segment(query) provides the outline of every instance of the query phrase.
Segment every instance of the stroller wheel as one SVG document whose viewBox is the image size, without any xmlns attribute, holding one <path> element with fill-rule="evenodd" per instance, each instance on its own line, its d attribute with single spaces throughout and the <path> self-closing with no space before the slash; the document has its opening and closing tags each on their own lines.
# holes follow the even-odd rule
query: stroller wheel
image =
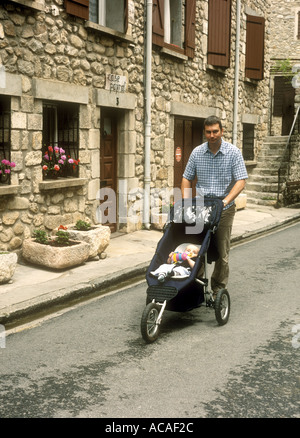
<svg viewBox="0 0 300 438">
<path fill-rule="evenodd" d="M 224 325 L 228 322 L 230 311 L 230 297 L 228 291 L 225 289 L 220 289 L 217 294 L 215 301 L 215 313 L 216 319 L 219 325 Z"/>
<path fill-rule="evenodd" d="M 141 331 L 143 339 L 148 343 L 152 343 L 158 338 L 160 329 L 157 320 L 160 312 L 160 308 L 157 304 L 150 302 L 145 308 L 141 320 Z"/>
</svg>

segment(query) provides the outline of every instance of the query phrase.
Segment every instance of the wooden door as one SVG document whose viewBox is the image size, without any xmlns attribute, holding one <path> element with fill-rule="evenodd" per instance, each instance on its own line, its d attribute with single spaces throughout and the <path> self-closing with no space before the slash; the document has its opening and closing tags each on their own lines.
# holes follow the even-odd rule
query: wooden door
<svg viewBox="0 0 300 438">
<path fill-rule="evenodd" d="M 183 174 L 190 155 L 194 147 L 202 143 L 203 121 L 199 120 L 184 119 L 176 118 L 174 126 L 174 187 L 180 188 Z M 196 183 L 196 179 L 192 183 L 193 193 L 194 197 L 196 193 L 195 189 Z"/>
<path fill-rule="evenodd" d="M 110 211 L 115 211 L 115 218 L 114 222 L 107 222 L 104 224 L 110 226 L 111 232 L 115 232 L 117 229 L 117 187 L 117 120 L 115 116 L 103 111 L 101 119 L 101 134 L 100 157 L 100 187 L 111 188 L 115 194 L 115 199 L 111 199 L 110 204 L 107 196 L 101 201 L 107 203 L 107 207 L 104 213 L 105 216 L 108 216 L 109 209 L 113 209 Z"/>
</svg>

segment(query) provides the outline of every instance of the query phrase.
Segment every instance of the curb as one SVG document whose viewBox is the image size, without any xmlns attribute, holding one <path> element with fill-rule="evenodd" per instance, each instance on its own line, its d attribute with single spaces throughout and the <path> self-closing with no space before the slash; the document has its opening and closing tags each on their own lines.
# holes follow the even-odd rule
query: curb
<svg viewBox="0 0 300 438">
<path fill-rule="evenodd" d="M 9 306 L 0 314 L 0 324 L 9 329 L 42 317 L 48 314 L 53 313 L 68 307 L 91 299 L 125 287 L 131 285 L 133 280 L 136 282 L 145 277 L 146 271 L 149 265 L 150 261 L 131 268 L 125 269 L 109 275 L 105 277 L 100 277 L 85 283 L 80 283 L 74 286 L 57 290 L 27 301 Z"/>
</svg>

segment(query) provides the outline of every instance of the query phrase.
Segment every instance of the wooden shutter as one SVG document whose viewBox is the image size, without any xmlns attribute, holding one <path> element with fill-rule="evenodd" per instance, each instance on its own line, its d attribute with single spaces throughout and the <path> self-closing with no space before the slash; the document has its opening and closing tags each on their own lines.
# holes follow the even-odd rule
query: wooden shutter
<svg viewBox="0 0 300 438">
<path fill-rule="evenodd" d="M 153 19 L 152 28 L 152 38 L 153 44 L 160 45 L 158 46 L 163 46 L 164 44 L 164 0 L 153 0 L 153 12 L 152 21 Z"/>
<path fill-rule="evenodd" d="M 89 0 L 65 0 L 65 4 L 66 12 L 71 15 L 85 19 L 85 20 L 89 20 Z"/>
<path fill-rule="evenodd" d="M 128 0 L 124 0 L 124 33 L 126 33 L 128 28 Z"/>
<path fill-rule="evenodd" d="M 264 69 L 264 34 L 265 20 L 263 17 L 259 17 L 247 15 L 246 40 L 246 66 L 245 77 L 252 79 L 263 79 Z"/>
<path fill-rule="evenodd" d="M 230 63 L 230 42 L 231 20 L 231 0 L 209 0 L 208 19 L 208 51 L 207 55 L 208 59 L 208 64 L 221 67 L 229 67 Z"/>
<path fill-rule="evenodd" d="M 196 0 L 186 0 L 186 32 L 185 36 L 186 54 L 187 56 L 192 58 L 194 56 L 195 44 L 195 26 L 196 4 Z"/>
</svg>

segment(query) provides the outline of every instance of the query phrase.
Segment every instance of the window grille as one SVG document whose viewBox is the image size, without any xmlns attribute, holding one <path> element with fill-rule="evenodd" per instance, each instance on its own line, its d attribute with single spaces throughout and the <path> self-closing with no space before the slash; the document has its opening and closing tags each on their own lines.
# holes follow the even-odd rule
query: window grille
<svg viewBox="0 0 300 438">
<path fill-rule="evenodd" d="M 11 128 L 10 130 L 11 122 L 10 99 L 5 97 L 1 97 L 0 100 L 0 163 L 4 159 L 10 161 L 11 157 L 10 153 L 11 147 L 10 141 L 11 137 Z M 2 173 L 0 178 L 0 182 L 6 184 L 10 184 L 10 174 L 6 174 Z"/>
<path fill-rule="evenodd" d="M 243 124 L 243 157 L 245 161 L 253 161 L 254 159 L 254 125 L 252 124 Z"/>
<path fill-rule="evenodd" d="M 47 104 L 43 104 L 43 156 L 48 150 L 49 146 L 62 148 L 65 152 L 67 159 L 71 158 L 77 160 L 79 157 L 79 109 L 77 105 L 67 104 L 63 103 L 59 104 Z M 71 166 L 63 166 L 60 176 L 66 177 L 69 176 L 78 177 L 78 166 L 73 167 Z"/>
</svg>

